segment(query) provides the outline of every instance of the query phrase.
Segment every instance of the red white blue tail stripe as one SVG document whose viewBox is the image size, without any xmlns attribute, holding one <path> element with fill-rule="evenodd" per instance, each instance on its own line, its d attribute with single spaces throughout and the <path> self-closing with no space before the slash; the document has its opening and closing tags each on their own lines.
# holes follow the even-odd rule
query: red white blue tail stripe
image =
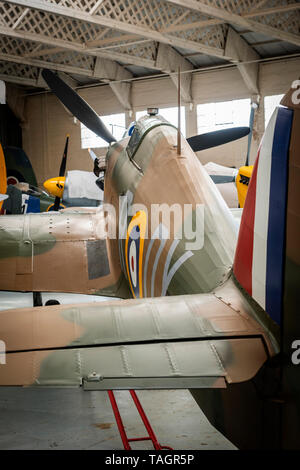
<svg viewBox="0 0 300 470">
<path fill-rule="evenodd" d="M 238 281 L 255 300 L 276 322 L 280 324 L 282 303 L 286 218 L 286 209 L 288 170 L 289 146 L 293 117 L 293 110 L 279 106 L 274 112 L 264 135 L 256 162 L 253 171 L 243 212 L 234 264 L 234 273 Z"/>
</svg>

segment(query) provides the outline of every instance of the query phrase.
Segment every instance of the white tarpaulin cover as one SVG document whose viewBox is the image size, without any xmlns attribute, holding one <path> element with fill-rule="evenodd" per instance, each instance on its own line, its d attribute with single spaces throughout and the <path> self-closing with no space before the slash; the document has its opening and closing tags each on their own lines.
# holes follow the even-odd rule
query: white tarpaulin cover
<svg viewBox="0 0 300 470">
<path fill-rule="evenodd" d="M 209 162 L 204 165 L 205 170 L 211 175 L 229 175 L 236 176 L 238 172 L 238 169 L 234 168 L 232 168 L 217 164 L 213 162 Z"/>
<path fill-rule="evenodd" d="M 68 182 L 68 196 L 71 198 L 85 198 L 99 200 L 103 200 L 103 191 L 97 186 L 95 182 L 97 178 L 93 172 L 82 171 L 78 170 L 73 170 L 67 172 Z"/>
</svg>

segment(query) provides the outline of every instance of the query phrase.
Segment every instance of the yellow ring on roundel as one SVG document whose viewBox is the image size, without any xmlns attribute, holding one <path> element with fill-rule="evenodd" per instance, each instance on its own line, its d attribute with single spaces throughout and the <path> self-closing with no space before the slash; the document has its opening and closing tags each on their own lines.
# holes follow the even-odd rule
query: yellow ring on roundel
<svg viewBox="0 0 300 470">
<path fill-rule="evenodd" d="M 134 298 L 143 298 L 142 268 L 144 243 L 146 231 L 147 221 L 147 216 L 145 211 L 140 210 L 133 216 L 128 226 L 126 239 L 125 246 L 125 257 L 126 269 L 128 277 L 130 288 Z M 130 265 L 131 261 L 129 258 L 131 247 L 132 244 L 134 247 L 134 251 L 135 259 L 133 261 L 134 266 Z M 133 232 L 135 228 L 135 234 L 138 233 L 139 234 L 137 238 L 131 238 Z M 132 270 L 134 269 L 136 277 L 134 280 Z M 138 255 L 138 259 L 136 259 L 137 253 Z M 132 259 L 134 257 L 132 254 Z"/>
</svg>

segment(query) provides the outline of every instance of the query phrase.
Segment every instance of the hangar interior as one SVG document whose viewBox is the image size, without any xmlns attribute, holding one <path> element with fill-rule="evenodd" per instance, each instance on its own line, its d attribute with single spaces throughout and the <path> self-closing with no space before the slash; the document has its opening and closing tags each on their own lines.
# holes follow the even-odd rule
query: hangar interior
<svg viewBox="0 0 300 470">
<path fill-rule="evenodd" d="M 147 108 L 155 108 L 177 127 L 178 87 L 178 68 L 180 72 L 181 133 L 186 137 L 235 126 L 248 126 L 252 104 L 258 105 L 255 109 L 249 163 L 253 165 L 268 119 L 293 82 L 300 78 L 300 3 L 295 0 L 25 0 L 0 0 L 0 79 L 5 85 L 2 95 L 0 139 L 2 144 L 22 148 L 32 164 L 40 189 L 46 179 L 57 176 L 65 143 L 66 135 L 70 135 L 67 170 L 93 171 L 93 164 L 88 154 L 89 147 L 100 157 L 106 154 L 107 144 L 84 126 L 52 93 L 42 75 L 44 69 L 51 70 L 81 96 L 99 115 L 116 138 L 120 139 L 128 126 L 146 112 Z M 123 449 L 105 392 L 89 392 L 83 397 L 76 392 L 52 390 L 39 392 L 26 390 L 25 397 L 18 391 L 3 387 L 0 391 L 0 449 L 36 448 Z M 162 444 L 184 449 L 232 449 L 237 448 L 210 425 L 186 390 L 168 392 L 139 391 L 140 397 L 152 418 L 151 422 Z M 211 162 L 237 169 L 245 164 L 249 137 L 198 152 L 202 165 Z M 134 415 L 129 414 L 130 400 L 119 392 L 129 423 L 128 430 L 139 433 Z M 64 421 L 65 427 L 59 427 L 60 420 Z"/>
<path fill-rule="evenodd" d="M 185 117 L 185 133 L 187 137 L 197 134 L 207 119 L 201 120 L 201 109 L 199 105 L 260 97 L 259 107 L 255 117 L 251 162 L 255 158 L 258 146 L 265 128 L 265 97 L 284 94 L 298 75 L 299 67 L 299 11 L 297 2 L 269 1 L 256 2 L 252 0 L 215 2 L 211 0 L 197 4 L 180 1 L 149 1 L 112 2 L 108 1 L 62 2 L 1 2 L 1 79 L 8 83 L 7 102 L 21 124 L 24 148 L 34 166 L 39 184 L 57 172 L 66 134 L 70 133 L 70 169 L 90 170 L 90 163 L 83 148 L 80 123 L 72 118 L 55 97 L 45 91 L 45 84 L 41 76 L 41 68 L 53 69 L 84 98 L 102 116 L 125 114 L 122 120 L 124 127 L 134 120 L 136 112 L 145 111 L 147 107 L 172 108 L 177 106 L 176 75 L 179 65 L 182 73 L 181 94 Z M 246 150 L 246 138 L 227 147 L 203 152 L 201 156 L 203 163 L 210 161 L 236 167 L 243 163 Z M 229 121 L 233 116 L 222 116 Z"/>
</svg>

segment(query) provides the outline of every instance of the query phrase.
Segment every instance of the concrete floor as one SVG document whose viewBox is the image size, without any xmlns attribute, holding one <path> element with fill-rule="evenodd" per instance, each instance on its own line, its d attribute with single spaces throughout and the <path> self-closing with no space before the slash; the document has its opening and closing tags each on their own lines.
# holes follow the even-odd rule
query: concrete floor
<svg viewBox="0 0 300 470">
<path fill-rule="evenodd" d="M 0 387 L 0 449 L 93 449 L 116 450 L 123 448 L 108 396 L 107 392 L 89 392 L 78 389 L 25 389 L 10 387 Z M 144 390 L 137 392 L 139 398 L 160 444 L 169 446 L 174 449 L 215 450 L 236 449 L 231 443 L 212 427 L 193 399 L 188 390 L 170 390 L 148 391 Z M 145 429 L 141 421 L 128 391 L 115 392 L 121 415 L 129 437 L 146 437 Z M 152 444 L 148 442 L 132 443 L 132 449 L 153 449 Z"/>
</svg>

